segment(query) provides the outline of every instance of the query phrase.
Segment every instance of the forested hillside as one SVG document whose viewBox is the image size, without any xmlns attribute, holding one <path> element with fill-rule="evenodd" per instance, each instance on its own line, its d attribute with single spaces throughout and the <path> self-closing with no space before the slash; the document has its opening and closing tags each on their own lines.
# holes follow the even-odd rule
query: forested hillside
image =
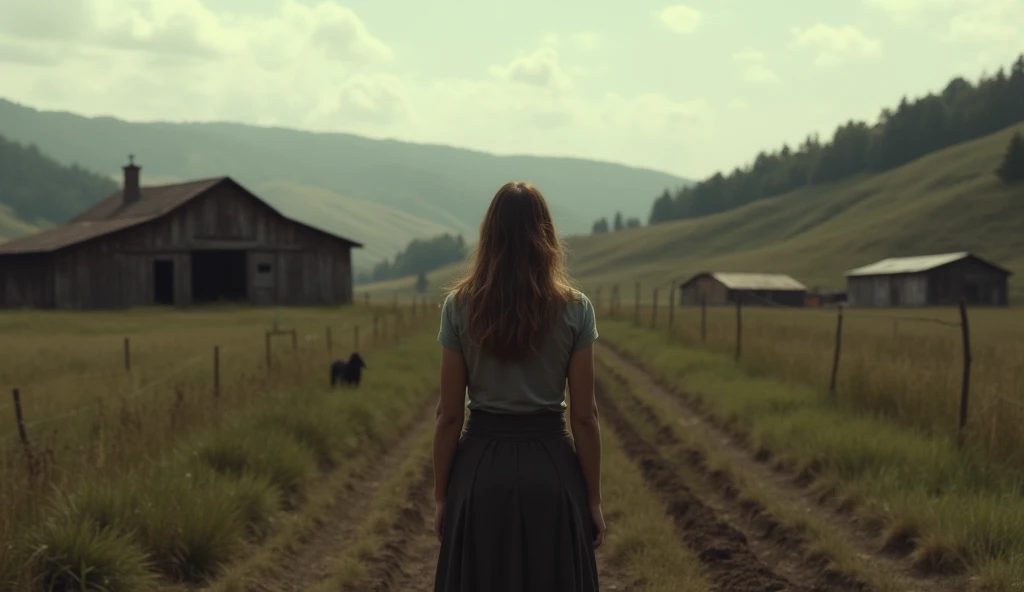
<svg viewBox="0 0 1024 592">
<path fill-rule="evenodd" d="M 759 200 L 773 197 L 808 186 L 839 181 L 860 173 L 877 173 L 889 171 L 925 155 L 963 142 L 980 138 L 1024 120 L 1024 54 L 1012 65 L 1009 75 L 1002 69 L 992 76 L 983 76 L 976 85 L 960 77 L 953 79 L 939 95 L 933 93 L 913 101 L 904 98 L 896 109 L 884 109 L 875 125 L 852 120 L 838 128 L 830 141 L 823 143 L 813 134 L 795 149 L 785 145 L 777 151 L 759 153 L 752 164 L 734 170 L 727 175 L 720 173 L 688 187 L 665 191 L 654 203 L 648 219 L 652 224 L 728 211 Z"/>
<path fill-rule="evenodd" d="M 0 136 L 0 204 L 6 205 L 17 218 L 27 223 L 38 224 L 42 222 L 57 224 L 65 222 L 117 189 L 116 183 L 111 179 L 84 169 L 76 165 L 64 166 L 43 154 L 33 145 L 26 146 Z"/>
</svg>

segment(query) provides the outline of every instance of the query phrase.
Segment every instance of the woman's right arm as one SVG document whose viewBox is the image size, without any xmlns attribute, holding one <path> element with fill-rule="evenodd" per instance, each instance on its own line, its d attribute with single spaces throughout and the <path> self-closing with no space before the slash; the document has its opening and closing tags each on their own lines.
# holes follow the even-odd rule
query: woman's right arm
<svg viewBox="0 0 1024 592">
<path fill-rule="evenodd" d="M 601 509 L 601 462 L 602 450 L 598 410 L 595 397 L 595 379 L 593 345 L 589 345 L 573 353 L 569 363 L 568 380 L 570 403 L 570 423 L 578 457 L 587 488 L 590 509 L 597 531 L 594 543 L 596 548 L 603 542 L 605 527 Z"/>
</svg>

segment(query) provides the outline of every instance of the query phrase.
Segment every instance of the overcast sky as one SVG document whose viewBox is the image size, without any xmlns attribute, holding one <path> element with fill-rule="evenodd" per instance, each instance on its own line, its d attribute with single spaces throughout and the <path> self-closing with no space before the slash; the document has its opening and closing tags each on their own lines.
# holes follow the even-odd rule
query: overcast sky
<svg viewBox="0 0 1024 592">
<path fill-rule="evenodd" d="M 797 142 L 812 130 L 829 136 L 837 123 L 853 118 L 874 120 L 882 107 L 943 86 L 955 74 L 972 79 L 1010 63 L 1024 48 L 1024 0 L 692 0 L 684 4 L 633 0 L 0 0 L 0 96 L 36 107 L 137 120 L 226 120 L 456 145 L 495 152 L 580 156 L 655 168 L 696 179 L 747 162 L 759 150 Z"/>
</svg>

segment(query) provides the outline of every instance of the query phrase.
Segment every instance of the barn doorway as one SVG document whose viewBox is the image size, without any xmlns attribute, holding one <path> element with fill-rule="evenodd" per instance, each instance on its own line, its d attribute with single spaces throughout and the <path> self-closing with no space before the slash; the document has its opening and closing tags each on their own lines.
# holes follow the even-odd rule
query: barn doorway
<svg viewBox="0 0 1024 592">
<path fill-rule="evenodd" d="M 218 250 L 216 251 L 195 251 L 191 253 L 192 283 L 192 298 L 194 303 L 235 302 L 247 300 L 247 292 L 246 251 Z"/>
<path fill-rule="evenodd" d="M 174 262 L 170 260 L 155 260 L 153 266 L 153 278 L 154 300 L 155 304 L 160 305 L 174 305 Z"/>
</svg>

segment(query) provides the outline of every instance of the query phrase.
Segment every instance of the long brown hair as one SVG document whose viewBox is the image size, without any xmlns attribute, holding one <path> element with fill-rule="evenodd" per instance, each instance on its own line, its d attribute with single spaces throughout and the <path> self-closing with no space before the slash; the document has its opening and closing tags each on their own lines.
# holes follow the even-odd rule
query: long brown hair
<svg viewBox="0 0 1024 592">
<path fill-rule="evenodd" d="M 564 249 L 557 235 L 547 202 L 537 188 L 525 182 L 509 182 L 497 191 L 480 226 L 480 235 L 468 273 L 454 285 L 453 292 L 458 303 L 468 309 L 468 337 L 474 345 L 503 361 L 521 360 L 538 354 L 543 338 L 548 337 L 574 294 L 565 269 Z"/>
</svg>

